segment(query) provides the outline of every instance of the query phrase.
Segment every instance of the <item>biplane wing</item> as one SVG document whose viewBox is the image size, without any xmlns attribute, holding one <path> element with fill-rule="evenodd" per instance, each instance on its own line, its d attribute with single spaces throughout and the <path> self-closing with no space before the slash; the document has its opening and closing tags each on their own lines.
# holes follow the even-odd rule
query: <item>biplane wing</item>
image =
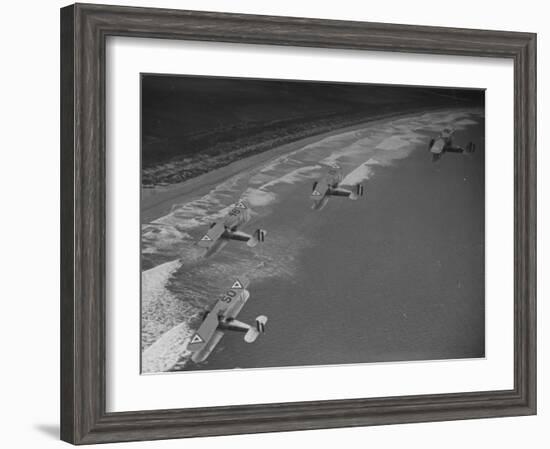
<svg viewBox="0 0 550 449">
<path fill-rule="evenodd" d="M 209 342 L 216 332 L 218 328 L 219 322 L 219 317 L 217 313 L 209 313 L 204 320 L 199 328 L 195 333 L 191 339 L 188 345 L 188 350 L 191 352 L 197 352 L 203 349 Z"/>
<path fill-rule="evenodd" d="M 433 143 L 430 148 L 431 153 L 434 154 L 440 154 L 444 151 L 445 147 L 445 140 L 442 138 L 437 138 Z"/>
<path fill-rule="evenodd" d="M 226 230 L 225 224 L 222 221 L 215 223 L 210 228 L 206 234 L 201 237 L 197 245 L 201 247 L 207 248 L 211 247 L 223 234 Z"/>
<path fill-rule="evenodd" d="M 319 181 L 315 181 L 312 188 L 312 192 L 310 196 L 310 198 L 314 201 L 319 201 L 323 199 L 326 195 L 329 190 L 329 183 L 327 177 L 326 177 Z"/>
<path fill-rule="evenodd" d="M 250 217 L 250 207 L 248 203 L 244 200 L 239 200 L 233 207 L 224 219 L 223 222 L 226 228 L 232 228 L 241 224 L 247 221 Z"/>
<path fill-rule="evenodd" d="M 198 330 L 195 332 L 188 345 L 188 349 L 192 352 L 201 350 L 208 342 L 212 337 L 220 324 L 220 320 L 229 317 L 235 317 L 238 313 L 244 304 L 243 299 L 248 299 L 248 292 L 246 288 L 249 284 L 249 279 L 243 276 L 235 279 L 229 290 L 227 290 L 217 302 L 214 307 L 206 316 Z"/>
<path fill-rule="evenodd" d="M 227 318 L 235 318 L 250 295 L 246 289 L 250 282 L 248 278 L 242 276 L 234 280 L 230 289 L 226 291 L 218 301 L 213 310 L 224 315 Z"/>
</svg>

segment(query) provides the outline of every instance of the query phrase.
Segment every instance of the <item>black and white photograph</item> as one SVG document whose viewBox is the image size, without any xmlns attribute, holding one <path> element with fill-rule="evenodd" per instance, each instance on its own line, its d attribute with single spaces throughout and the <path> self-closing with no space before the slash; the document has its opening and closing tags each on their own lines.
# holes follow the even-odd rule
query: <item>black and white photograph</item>
<svg viewBox="0 0 550 449">
<path fill-rule="evenodd" d="M 485 358 L 485 91 L 481 89 L 176 75 L 142 73 L 141 78 L 141 373 L 146 374 L 182 371 L 239 369 Z"/>
<path fill-rule="evenodd" d="M 133 449 L 268 449 L 356 447 L 414 449 L 549 449 L 550 391 L 544 384 L 550 369 L 550 240 L 550 151 L 544 151 L 550 99 L 544 76 L 550 69 L 550 10 L 543 1 L 443 3 L 435 0 L 372 2 L 341 0 L 337 2 L 230 0 L 89 0 L 84 3 L 31 1 L 4 3 L 2 26 L 2 225 L 2 448 L 59 449 L 75 446 Z"/>
</svg>

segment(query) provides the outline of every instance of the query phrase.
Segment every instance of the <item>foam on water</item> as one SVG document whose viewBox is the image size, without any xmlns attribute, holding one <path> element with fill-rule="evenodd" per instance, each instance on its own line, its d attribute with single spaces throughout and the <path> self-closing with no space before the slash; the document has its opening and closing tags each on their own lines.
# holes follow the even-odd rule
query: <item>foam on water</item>
<svg viewBox="0 0 550 449">
<path fill-rule="evenodd" d="M 354 185 L 362 182 L 369 179 L 372 174 L 373 174 L 373 170 L 370 166 L 369 162 L 365 162 L 365 163 L 361 165 L 351 172 L 342 180 L 342 184 L 347 185 Z"/>
<path fill-rule="evenodd" d="M 184 321 L 166 332 L 142 353 L 142 374 L 164 372 L 171 370 L 179 361 L 182 368 L 185 364 L 190 354 L 187 350 L 187 346 L 190 339 L 194 332 L 185 321 Z"/>
<path fill-rule="evenodd" d="M 142 348 L 146 348 L 159 338 L 161 335 L 179 323 L 186 320 L 197 313 L 189 304 L 183 302 L 167 288 L 170 278 L 181 266 L 181 260 L 175 260 L 142 272 L 142 300 L 141 304 L 142 328 Z"/>
</svg>

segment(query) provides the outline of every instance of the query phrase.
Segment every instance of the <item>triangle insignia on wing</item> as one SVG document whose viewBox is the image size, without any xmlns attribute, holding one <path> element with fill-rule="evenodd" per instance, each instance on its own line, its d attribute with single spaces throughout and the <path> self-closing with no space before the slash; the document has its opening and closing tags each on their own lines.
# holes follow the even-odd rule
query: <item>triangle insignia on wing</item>
<svg viewBox="0 0 550 449">
<path fill-rule="evenodd" d="M 201 343 L 205 341 L 200 337 L 200 335 L 199 334 L 195 334 L 191 340 L 191 344 Z"/>
<path fill-rule="evenodd" d="M 312 195 L 315 196 L 319 196 L 322 194 L 318 191 L 316 190 L 314 191 L 313 191 Z"/>
<path fill-rule="evenodd" d="M 238 280 L 236 280 L 233 284 L 231 288 L 234 289 L 242 289 L 243 287 L 242 283 Z"/>
<path fill-rule="evenodd" d="M 213 240 L 207 235 L 204 235 L 201 239 L 201 241 L 209 241 Z"/>
<path fill-rule="evenodd" d="M 245 205 L 243 201 L 240 201 L 236 203 L 235 206 L 237 208 L 243 209 L 247 209 L 247 206 Z"/>
</svg>

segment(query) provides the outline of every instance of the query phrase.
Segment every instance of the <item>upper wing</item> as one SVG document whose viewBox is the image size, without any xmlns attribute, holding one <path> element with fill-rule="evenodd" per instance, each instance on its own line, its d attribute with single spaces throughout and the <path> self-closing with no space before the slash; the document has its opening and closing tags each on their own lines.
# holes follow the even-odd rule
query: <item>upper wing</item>
<svg viewBox="0 0 550 449">
<path fill-rule="evenodd" d="M 437 138 L 430 149 L 431 153 L 436 154 L 441 154 L 443 151 L 445 146 L 445 142 L 443 138 Z"/>
<path fill-rule="evenodd" d="M 242 276 L 238 278 L 235 278 L 231 286 L 222 296 L 218 301 L 211 313 L 220 314 L 224 316 L 230 315 L 234 307 L 241 302 L 243 298 L 247 298 L 247 287 L 250 282 L 248 278 Z"/>
<path fill-rule="evenodd" d="M 310 196 L 312 200 L 317 201 L 322 199 L 326 194 L 329 188 L 328 178 L 326 177 L 319 181 L 316 181 L 313 185 L 312 192 Z"/>
<path fill-rule="evenodd" d="M 247 221 L 250 216 L 250 207 L 248 203 L 244 200 L 239 200 L 224 219 L 224 225 L 229 228 Z"/>
<path fill-rule="evenodd" d="M 212 311 L 207 316 L 199 328 L 195 333 L 191 339 L 187 347 L 190 352 L 195 352 L 199 351 L 205 347 L 213 336 L 218 328 L 219 323 L 219 319 L 217 314 Z"/>
<path fill-rule="evenodd" d="M 208 248 L 214 244 L 221 236 L 225 231 L 225 226 L 223 222 L 217 222 L 214 226 L 210 228 L 206 234 L 199 240 L 198 245 L 202 247 Z"/>
</svg>

